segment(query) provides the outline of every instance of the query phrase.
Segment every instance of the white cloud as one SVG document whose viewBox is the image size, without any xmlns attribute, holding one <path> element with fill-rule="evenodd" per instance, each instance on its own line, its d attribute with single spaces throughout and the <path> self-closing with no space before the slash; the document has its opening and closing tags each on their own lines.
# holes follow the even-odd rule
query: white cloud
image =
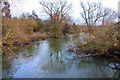
<svg viewBox="0 0 120 80">
<path fill-rule="evenodd" d="M 30 13 L 33 11 L 31 10 L 35 10 L 37 14 L 39 14 L 42 18 L 44 15 L 42 12 L 41 5 L 40 7 L 39 1 L 41 0 L 11 0 L 14 2 L 11 2 L 12 7 L 11 5 L 12 15 L 13 13 L 16 17 L 16 14 L 18 16 L 23 13 L 29 12 Z M 73 6 L 73 13 L 70 14 L 76 19 L 78 19 L 80 15 L 80 11 L 81 11 L 79 2 L 84 1 L 82 2 L 91 1 L 100 2 L 104 5 L 102 6 L 108 7 L 112 9 L 117 10 L 118 8 L 118 4 L 119 0 L 110 0 L 112 1 L 108 0 L 69 0 L 67 1 L 72 2 Z M 45 0 L 43 1 L 47 1 L 49 0 Z M 52 1 L 54 0 L 50 0 Z"/>
</svg>

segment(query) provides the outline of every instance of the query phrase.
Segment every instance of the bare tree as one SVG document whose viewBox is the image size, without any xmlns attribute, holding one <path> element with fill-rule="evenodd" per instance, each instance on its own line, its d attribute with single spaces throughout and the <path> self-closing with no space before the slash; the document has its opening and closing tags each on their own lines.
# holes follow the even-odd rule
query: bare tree
<svg viewBox="0 0 120 80">
<path fill-rule="evenodd" d="M 102 14 L 108 14 L 105 16 L 103 16 L 101 20 L 103 21 L 101 21 L 102 25 L 109 25 L 107 24 L 111 25 L 115 23 L 116 23 L 118 16 L 118 14 L 116 12 L 109 8 L 106 8 L 104 9 Z"/>
<path fill-rule="evenodd" d="M 54 2 L 49 2 L 51 1 L 47 2 L 43 2 L 45 1 L 40 2 L 40 3 L 42 6 L 45 12 L 53 21 L 57 21 L 60 22 L 64 20 L 64 17 L 68 15 L 71 10 L 71 3 L 66 2 L 68 1 L 62 1 L 60 0 L 57 2 L 58 1 Z"/>
<path fill-rule="evenodd" d="M 91 33 L 90 27 L 96 25 L 97 23 L 98 22 L 99 22 L 101 18 L 107 15 L 107 13 L 103 14 L 102 13 L 102 7 L 101 3 L 99 3 L 91 2 L 93 3 L 87 2 L 87 4 L 86 4 L 82 2 L 80 2 L 81 7 L 83 11 L 81 14 L 81 15 L 85 22 L 89 30 L 89 33 Z"/>
</svg>

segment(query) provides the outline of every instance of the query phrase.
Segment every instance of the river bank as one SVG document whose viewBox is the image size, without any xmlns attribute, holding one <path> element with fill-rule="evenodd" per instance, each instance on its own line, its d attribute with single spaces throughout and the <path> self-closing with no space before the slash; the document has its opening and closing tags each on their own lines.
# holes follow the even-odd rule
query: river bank
<svg viewBox="0 0 120 80">
<path fill-rule="evenodd" d="M 87 50 L 84 48 L 81 47 L 83 46 L 79 47 L 78 46 L 74 44 L 73 46 L 71 45 L 68 46 L 67 49 L 69 52 L 74 52 L 78 55 L 76 56 L 80 58 L 87 57 L 92 57 L 96 56 L 103 57 L 116 61 L 120 62 L 120 49 L 118 48 L 113 48 L 107 49 L 109 50 L 105 53 L 98 51 L 100 50 L 91 49 Z"/>
<path fill-rule="evenodd" d="M 49 38 L 48 35 L 44 33 L 40 33 L 38 32 L 38 33 L 34 33 L 28 36 L 27 36 L 28 39 L 27 40 L 22 40 L 22 41 L 20 41 L 19 40 L 18 41 L 16 40 L 16 41 L 13 41 L 11 43 L 9 43 L 10 41 L 7 41 L 6 43 L 4 40 L 2 44 L 3 46 L 9 46 L 9 45 L 13 45 L 14 46 L 26 45 L 39 40 L 45 40 L 45 39 L 48 39 Z M 5 43 L 4 43 L 5 42 Z"/>
<path fill-rule="evenodd" d="M 103 53 L 98 50 L 87 50 L 79 46 L 78 48 L 77 44 L 75 44 L 72 46 L 70 45 L 66 47 L 69 52 L 74 52 L 79 55 L 77 57 L 81 58 L 85 57 L 89 57 L 100 56 L 114 60 L 119 61 L 120 61 L 119 56 L 120 58 L 120 54 L 118 53 L 120 53 L 120 49 L 109 49 L 108 53 Z M 30 40 L 23 42 L 14 42 L 13 44 L 4 44 L 3 42 L 3 46 L 8 47 L 6 46 L 10 47 L 8 46 L 12 47 L 13 46 L 13 51 L 14 49 L 15 51 L 14 46 L 26 46 L 35 42 L 39 41 L 40 40 L 44 40 L 52 38 L 54 39 L 66 37 L 73 36 L 79 35 L 77 34 L 70 34 L 66 36 L 58 37 L 50 37 L 46 34 L 38 33 L 37 34 L 35 33 L 30 39 Z M 79 37 L 85 38 L 87 34 L 85 33 L 80 33 L 80 35 L 76 37 L 78 38 Z M 85 34 L 84 36 L 82 35 Z M 13 45 L 11 46 L 9 45 Z M 83 42 L 84 44 L 84 41 Z"/>
</svg>

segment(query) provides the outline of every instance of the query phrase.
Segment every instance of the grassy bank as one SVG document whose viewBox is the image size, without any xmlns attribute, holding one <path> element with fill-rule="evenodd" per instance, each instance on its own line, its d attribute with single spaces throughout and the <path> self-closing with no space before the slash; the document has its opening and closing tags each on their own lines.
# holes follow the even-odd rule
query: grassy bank
<svg viewBox="0 0 120 80">
<path fill-rule="evenodd" d="M 16 18 L 3 18 L 3 20 L 2 24 L 3 24 L 2 30 L 3 34 L 2 32 L 3 36 L 3 40 L 2 40 L 4 44 L 9 44 L 7 43 L 11 44 L 20 43 L 25 43 L 30 41 L 35 38 L 47 38 L 48 37 L 45 33 L 35 32 L 34 31 L 35 27 L 36 29 L 37 23 L 35 20 L 28 18 L 27 19 L 23 18 L 18 19 Z"/>
<path fill-rule="evenodd" d="M 2 20 L 2 39 L 0 39 L 0 46 L 2 49 L 3 54 L 5 54 L 10 57 L 10 55 L 15 54 L 13 51 L 14 48 L 15 50 L 15 47 L 13 46 L 18 45 L 26 45 L 32 43 L 32 42 L 40 39 L 44 39 L 48 38 L 48 35 L 44 32 L 45 33 L 38 31 L 40 30 L 36 31 L 35 30 L 35 29 L 40 27 L 42 26 L 39 26 L 37 21 L 31 18 L 7 18 L 3 17 Z M 10 54 L 11 52 L 13 54 Z M 9 51 L 10 53 L 8 53 Z"/>
<path fill-rule="evenodd" d="M 97 53 L 99 55 L 109 56 L 109 58 L 112 57 L 116 58 L 117 60 L 120 56 L 120 35 L 119 31 L 120 33 L 119 25 L 117 24 L 113 24 L 115 25 L 107 26 L 108 25 L 104 26 L 96 27 L 91 27 L 92 33 L 90 34 L 84 39 L 85 43 L 80 42 L 80 40 L 76 40 L 78 41 L 74 43 L 76 43 L 76 50 L 75 52 L 79 53 L 77 54 L 81 54 L 83 53 L 88 55 L 89 54 L 95 54 Z M 82 32 L 87 33 L 88 33 L 87 31 L 87 27 L 83 27 L 81 28 Z M 71 48 L 72 49 L 75 47 Z"/>
<path fill-rule="evenodd" d="M 3 52 L 7 53 L 7 51 L 12 53 L 14 54 L 12 50 L 13 50 L 15 45 L 26 45 L 32 43 L 34 41 L 41 39 L 45 39 L 51 37 L 53 37 L 54 38 L 63 36 L 67 34 L 73 33 L 76 34 L 74 33 L 79 33 L 79 30 L 77 26 L 74 26 L 70 24 L 64 23 L 52 22 L 51 20 L 47 20 L 45 21 L 38 18 L 24 17 L 16 18 L 12 18 L 2 17 L 2 38 L 0 42 L 0 47 L 2 47 L 3 51 Z M 7 55 L 9 55 L 8 53 Z"/>
</svg>

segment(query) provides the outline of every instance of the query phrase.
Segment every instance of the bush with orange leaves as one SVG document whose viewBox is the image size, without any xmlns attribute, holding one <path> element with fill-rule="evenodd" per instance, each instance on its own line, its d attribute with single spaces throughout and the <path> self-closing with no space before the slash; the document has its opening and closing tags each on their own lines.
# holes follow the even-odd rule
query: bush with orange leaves
<svg viewBox="0 0 120 80">
<path fill-rule="evenodd" d="M 45 37 L 43 35 L 45 34 L 41 35 L 43 33 L 40 34 L 36 33 L 38 36 L 35 36 L 35 34 L 34 30 L 37 26 L 37 22 L 34 20 L 30 18 L 18 18 L 20 19 L 16 18 L 3 18 L 3 20 L 2 25 L 3 23 L 2 27 L 3 37 L 9 32 L 9 36 L 6 36 L 8 37 L 4 39 L 3 42 L 7 44 L 8 43 L 14 44 L 15 43 L 25 43 L 29 41 L 31 41 L 31 40 L 33 37 L 38 38 L 39 35 L 40 38 Z"/>
</svg>

